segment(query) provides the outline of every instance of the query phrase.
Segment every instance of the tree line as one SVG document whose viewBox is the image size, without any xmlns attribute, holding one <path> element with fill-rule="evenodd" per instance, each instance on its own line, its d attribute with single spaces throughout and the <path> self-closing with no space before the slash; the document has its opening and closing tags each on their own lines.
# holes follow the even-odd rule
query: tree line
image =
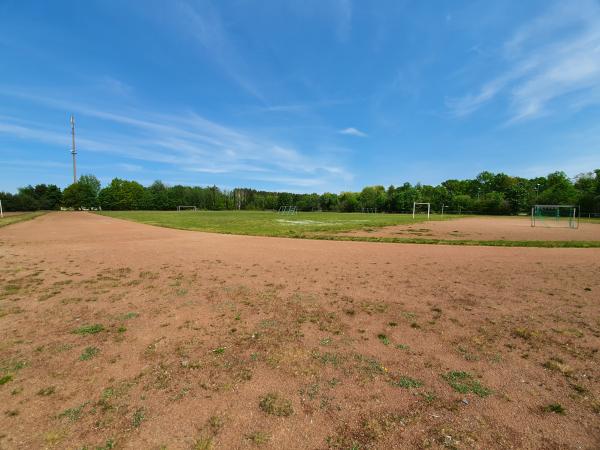
<svg viewBox="0 0 600 450">
<path fill-rule="evenodd" d="M 357 192 L 299 194 L 295 193 L 262 191 L 245 188 L 226 190 L 213 186 L 206 187 L 177 185 L 169 187 L 159 180 L 148 186 L 142 186 L 139 182 L 115 178 L 104 188 L 94 175 L 84 175 L 75 183 L 62 190 L 56 185 L 41 184 L 19 188 L 17 193 L 0 192 L 0 198 L 5 211 L 53 210 L 62 207 L 78 209 L 83 208 L 100 208 L 104 210 L 175 210 L 179 205 L 194 206 L 200 209 L 213 210 L 275 210 L 282 206 L 296 206 L 299 211 L 328 211 L 351 212 L 369 211 L 388 212 L 407 212 L 412 210 L 413 202 L 430 202 L 434 211 L 440 211 L 444 207 L 447 212 L 466 212 L 488 214 L 515 214 L 529 212 L 533 204 L 561 204 L 578 205 L 583 213 L 600 213 L 600 169 L 570 179 L 564 172 L 555 172 L 543 177 L 529 179 L 511 176 L 501 173 L 482 172 L 473 179 L 460 180 L 452 179 L 443 182 L 436 186 L 405 183 L 399 186 L 369 186 Z"/>
</svg>

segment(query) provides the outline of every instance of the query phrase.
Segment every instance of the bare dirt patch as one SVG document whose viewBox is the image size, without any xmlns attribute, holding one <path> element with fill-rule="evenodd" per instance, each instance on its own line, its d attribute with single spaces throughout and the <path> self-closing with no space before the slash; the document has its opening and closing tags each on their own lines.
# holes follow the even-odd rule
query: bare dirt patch
<svg viewBox="0 0 600 450">
<path fill-rule="evenodd" d="M 358 242 L 333 242 L 209 234 L 160 228 L 84 213 L 53 213 L 0 230 L 0 448 L 172 448 L 597 448 L 600 438 L 597 426 L 600 409 L 600 310 L 600 249 L 544 249 L 395 245 Z"/>
<path fill-rule="evenodd" d="M 552 226 L 541 226 L 531 227 L 530 219 L 526 217 L 476 217 L 474 218 L 463 218 L 445 221 L 432 221 L 409 225 L 402 225 L 379 228 L 374 228 L 368 231 L 363 230 L 341 233 L 345 235 L 356 236 L 415 238 L 458 240 L 491 240 L 526 241 L 600 241 L 600 224 L 580 222 L 578 229 L 574 229 Z"/>
</svg>

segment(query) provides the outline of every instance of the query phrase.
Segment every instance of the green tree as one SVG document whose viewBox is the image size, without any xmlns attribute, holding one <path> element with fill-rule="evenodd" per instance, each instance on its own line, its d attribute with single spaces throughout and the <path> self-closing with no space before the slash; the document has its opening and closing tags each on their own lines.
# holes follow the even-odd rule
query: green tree
<svg viewBox="0 0 600 450">
<path fill-rule="evenodd" d="M 135 210 L 148 208 L 150 203 L 151 197 L 141 184 L 134 181 L 123 180 L 115 177 L 108 186 L 101 190 L 98 196 L 102 209 L 117 210 Z"/>
<path fill-rule="evenodd" d="M 77 182 L 67 187 L 63 192 L 62 201 L 64 206 L 76 209 L 98 207 L 97 197 L 93 189 L 93 187 L 88 184 Z"/>
</svg>

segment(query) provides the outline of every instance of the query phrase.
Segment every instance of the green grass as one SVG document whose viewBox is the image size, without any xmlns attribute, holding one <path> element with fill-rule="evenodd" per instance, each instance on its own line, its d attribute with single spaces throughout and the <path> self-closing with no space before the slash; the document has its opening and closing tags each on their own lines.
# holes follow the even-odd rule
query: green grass
<svg viewBox="0 0 600 450">
<path fill-rule="evenodd" d="M 329 232 L 333 233 L 370 228 L 417 223 L 425 221 L 424 217 L 413 219 L 411 214 L 373 214 L 322 212 L 301 212 L 295 215 L 283 215 L 268 211 L 201 211 L 197 212 L 151 211 L 104 211 L 96 213 L 112 217 L 135 221 L 147 224 L 180 229 L 230 234 L 289 237 L 310 237 L 311 233 Z M 449 216 L 443 217 L 435 214 L 430 220 L 447 220 Z"/>
<path fill-rule="evenodd" d="M 557 403 L 552 403 L 542 408 L 545 412 L 550 412 L 558 414 L 565 414 L 565 409 L 561 404 Z"/>
<path fill-rule="evenodd" d="M 392 384 L 393 385 L 407 389 L 416 388 L 420 387 L 424 384 L 419 380 L 418 380 L 405 376 L 401 376 L 397 381 L 393 381 Z"/>
<path fill-rule="evenodd" d="M 0 228 L 6 226 L 16 223 L 25 221 L 33 219 L 47 213 L 44 211 L 39 211 L 37 212 L 25 212 L 20 214 L 14 215 L 7 215 L 0 219 Z"/>
<path fill-rule="evenodd" d="M 382 343 L 387 346 L 388 345 L 390 344 L 390 341 L 388 337 L 384 334 L 380 334 L 377 336 L 381 343 Z"/>
<path fill-rule="evenodd" d="M 464 394 L 471 392 L 481 397 L 485 397 L 491 394 L 491 390 L 481 385 L 478 381 L 474 379 L 472 375 L 467 372 L 461 371 L 452 371 L 442 376 L 455 391 Z"/>
<path fill-rule="evenodd" d="M 382 237 L 364 236 L 345 236 L 313 235 L 312 239 L 344 241 L 357 241 L 387 243 L 421 244 L 446 245 L 475 246 L 525 247 L 550 248 L 600 248 L 600 241 L 536 241 L 538 240 L 526 241 L 496 240 L 457 240 L 435 239 L 407 238 Z"/>
<path fill-rule="evenodd" d="M 268 414 L 282 417 L 286 417 L 292 415 L 294 411 L 292 405 L 291 401 L 282 397 L 277 393 L 268 393 L 260 398 L 259 405 L 260 409 Z"/>
<path fill-rule="evenodd" d="M 83 326 L 72 331 L 72 333 L 82 335 L 91 334 L 95 334 L 100 332 L 104 330 L 104 329 L 103 325 L 99 324 L 95 324 L 91 325 Z"/>
<path fill-rule="evenodd" d="M 485 246 L 557 248 L 600 248 L 600 241 L 538 241 L 494 240 L 464 240 L 412 237 L 351 236 L 337 233 L 350 231 L 372 229 L 396 225 L 409 225 L 426 221 L 424 216 L 413 219 L 411 214 L 373 214 L 322 212 L 301 212 L 295 215 L 282 215 L 268 211 L 188 211 L 184 212 L 166 211 L 104 211 L 95 213 L 115 218 L 134 221 L 146 224 L 178 229 L 229 234 L 316 239 L 323 240 L 375 242 L 382 243 L 427 244 Z M 449 216 L 431 215 L 431 221 L 449 220 L 465 217 L 456 215 Z"/>
<path fill-rule="evenodd" d="M 97 347 L 87 347 L 80 356 L 78 360 L 85 361 L 89 360 L 91 359 L 98 355 L 100 351 Z"/>
</svg>

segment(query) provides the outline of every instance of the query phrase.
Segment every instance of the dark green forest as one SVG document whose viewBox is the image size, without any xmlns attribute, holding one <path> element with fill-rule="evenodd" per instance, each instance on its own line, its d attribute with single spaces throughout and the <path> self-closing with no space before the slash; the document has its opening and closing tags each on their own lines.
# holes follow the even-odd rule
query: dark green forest
<svg viewBox="0 0 600 450">
<path fill-rule="evenodd" d="M 358 192 L 324 193 L 299 194 L 295 193 L 259 191 L 254 189 L 240 188 L 224 190 L 214 186 L 205 187 L 176 185 L 168 186 L 158 180 L 149 186 L 143 186 L 137 182 L 116 178 L 104 188 L 93 174 L 81 176 L 79 181 L 62 190 L 56 185 L 39 184 L 20 188 L 16 194 L 0 192 L 0 199 L 6 211 L 54 210 L 61 207 L 74 208 L 101 208 L 105 210 L 174 210 L 179 205 L 191 205 L 208 210 L 275 210 L 284 205 L 294 205 L 301 211 L 324 211 L 357 212 L 365 210 L 390 213 L 411 211 L 413 202 L 430 202 L 433 211 L 440 211 L 443 205 L 446 212 L 486 214 L 515 214 L 528 212 L 533 204 L 566 204 L 579 206 L 582 214 L 600 214 L 600 168 L 592 172 L 581 174 L 572 179 L 562 172 L 555 172 L 543 177 L 529 179 L 511 176 L 501 173 L 482 172 L 476 178 L 463 180 L 449 179 L 436 186 L 405 183 L 398 186 L 369 186 Z"/>
</svg>

